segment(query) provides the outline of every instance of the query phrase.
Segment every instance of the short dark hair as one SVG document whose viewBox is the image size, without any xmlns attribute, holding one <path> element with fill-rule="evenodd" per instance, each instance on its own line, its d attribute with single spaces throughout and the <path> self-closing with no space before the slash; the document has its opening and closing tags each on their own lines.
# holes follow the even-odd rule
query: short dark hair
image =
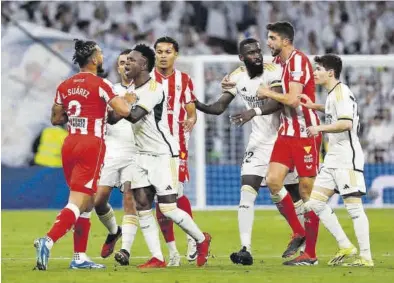
<svg viewBox="0 0 394 283">
<path fill-rule="evenodd" d="M 334 54 L 325 54 L 327 55 L 320 56 L 316 56 L 314 59 L 315 62 L 319 65 L 323 66 L 326 70 L 330 70 L 330 69 L 334 70 L 334 75 L 336 79 L 339 79 L 342 69 L 342 61 L 340 57 Z"/>
<path fill-rule="evenodd" d="M 243 40 L 239 43 L 239 53 L 242 53 L 244 46 L 248 44 L 255 43 L 259 43 L 259 41 L 257 39 L 253 38 L 247 38 Z"/>
<path fill-rule="evenodd" d="M 148 61 L 148 70 L 150 73 L 153 69 L 155 64 L 155 53 L 153 49 L 148 46 L 144 44 L 137 44 L 133 49 L 133 50 L 141 53 Z"/>
<path fill-rule="evenodd" d="M 75 65 L 76 64 L 77 64 L 81 67 L 83 67 L 87 65 L 91 56 L 93 55 L 96 50 L 97 43 L 93 41 L 85 41 L 77 39 L 74 39 L 75 43 L 75 52 L 72 59 Z"/>
<path fill-rule="evenodd" d="M 283 39 L 287 39 L 292 43 L 293 43 L 295 31 L 293 25 L 289 22 L 274 22 L 276 23 L 271 23 L 266 26 L 267 31 L 270 31 L 278 33 Z"/>
<path fill-rule="evenodd" d="M 176 52 L 179 52 L 179 45 L 177 41 L 171 37 L 165 36 L 166 37 L 162 37 L 158 39 L 157 39 L 154 45 L 154 49 L 156 49 L 157 44 L 162 43 L 171 43 L 173 45 Z"/>
</svg>

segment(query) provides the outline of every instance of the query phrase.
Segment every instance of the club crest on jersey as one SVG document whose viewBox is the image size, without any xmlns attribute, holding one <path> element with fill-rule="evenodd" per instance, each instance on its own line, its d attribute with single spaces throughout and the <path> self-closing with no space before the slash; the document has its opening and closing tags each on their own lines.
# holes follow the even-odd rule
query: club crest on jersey
<svg viewBox="0 0 394 283">
<path fill-rule="evenodd" d="M 176 87 L 179 92 L 181 90 L 181 86 L 179 85 L 176 86 Z"/>
<path fill-rule="evenodd" d="M 311 146 L 305 146 L 304 149 L 307 154 L 309 154 L 311 150 Z"/>
</svg>

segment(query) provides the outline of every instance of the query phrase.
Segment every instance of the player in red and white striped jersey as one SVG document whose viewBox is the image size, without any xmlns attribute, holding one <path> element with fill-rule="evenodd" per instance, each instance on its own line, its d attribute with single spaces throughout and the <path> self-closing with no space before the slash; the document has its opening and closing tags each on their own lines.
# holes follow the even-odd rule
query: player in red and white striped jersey
<svg viewBox="0 0 394 283">
<path fill-rule="evenodd" d="M 104 139 L 108 104 L 120 115 L 124 117 L 129 116 L 130 110 L 125 100 L 114 94 L 110 83 L 97 76 L 97 72 L 102 70 L 103 56 L 101 49 L 94 41 L 88 41 L 76 40 L 75 45 L 74 63 L 78 63 L 80 67 L 80 72 L 61 83 L 58 87 L 52 111 L 51 121 L 53 125 L 61 125 L 67 122 L 69 134 L 62 148 L 62 160 L 65 177 L 70 190 L 68 204 L 57 216 L 55 223 L 45 237 L 40 238 L 35 241 L 37 257 L 37 269 L 46 271 L 51 248 L 54 243 L 63 236 L 74 226 L 74 258 L 69 267 L 75 269 L 88 268 L 105 268 L 100 264 L 95 264 L 85 254 L 87 246 L 88 236 L 90 228 L 90 216 L 94 203 L 94 198 L 105 152 L 105 144 Z"/>
<path fill-rule="evenodd" d="M 299 176 L 299 188 L 301 197 L 305 203 L 309 199 L 318 167 L 321 137 L 308 137 L 306 128 L 320 124 L 316 112 L 301 105 L 299 96 L 304 93 L 313 101 L 315 101 L 315 87 L 312 66 L 307 56 L 293 47 L 294 27 L 289 22 L 278 22 L 267 25 L 268 35 L 267 44 L 270 49 L 276 63 L 280 63 L 283 67 L 282 78 L 283 93 L 278 93 L 271 90 L 266 86 L 260 87 L 257 93 L 260 99 L 270 98 L 276 100 L 284 105 L 281 116 L 281 127 L 272 153 L 267 176 L 267 183 L 272 195 L 276 197 L 276 203 L 279 210 L 285 217 L 293 231 L 293 237 L 283 257 L 292 256 L 305 241 L 306 246 L 303 254 L 293 260 L 283 263 L 287 265 L 312 265 L 317 264 L 317 259 L 315 249 L 318 231 L 319 219 L 311 209 L 305 209 L 305 230 L 300 229 L 299 221 L 295 213 L 293 203 L 290 197 L 283 189 L 283 181 L 289 170 L 296 168 Z"/>
<path fill-rule="evenodd" d="M 171 133 L 175 138 L 179 144 L 180 149 L 179 154 L 180 163 L 179 168 L 179 183 L 177 204 L 179 208 L 185 211 L 192 217 L 191 205 L 189 200 L 183 193 L 184 182 L 189 181 L 189 174 L 187 162 L 188 154 L 188 143 L 191 131 L 197 119 L 195 104 L 194 105 L 195 98 L 193 94 L 193 83 L 189 75 L 174 68 L 174 64 L 179 51 L 179 45 L 172 37 L 163 37 L 156 40 L 154 47 L 156 54 L 156 65 L 151 75 L 155 80 L 162 84 L 167 96 L 167 105 L 168 121 Z M 170 254 L 170 258 L 168 266 L 179 266 L 180 261 L 180 257 L 176 247 L 173 226 L 173 222 L 162 214 L 159 208 L 156 208 L 157 216 L 160 227 L 169 248 Z M 191 261 L 195 260 L 197 255 L 195 240 L 188 235 L 188 246 L 187 259 Z"/>
</svg>

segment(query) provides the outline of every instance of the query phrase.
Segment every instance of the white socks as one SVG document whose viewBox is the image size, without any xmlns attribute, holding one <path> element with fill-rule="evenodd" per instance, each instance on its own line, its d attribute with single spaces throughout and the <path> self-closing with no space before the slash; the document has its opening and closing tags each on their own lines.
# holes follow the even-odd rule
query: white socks
<svg viewBox="0 0 394 283">
<path fill-rule="evenodd" d="M 334 211 L 330 208 L 326 202 L 321 201 L 314 199 L 312 199 L 307 202 L 307 206 L 309 206 L 316 214 L 320 219 L 320 220 L 326 228 L 334 237 L 337 241 L 340 248 L 348 248 L 352 246 L 350 241 L 342 228 Z"/>
<path fill-rule="evenodd" d="M 189 214 L 182 210 L 177 207 L 176 203 L 159 203 L 160 209 L 164 215 L 172 220 L 176 224 L 184 231 L 189 235 L 195 239 L 197 243 L 201 243 L 205 240 L 205 236 L 196 224 Z"/>
<path fill-rule="evenodd" d="M 122 227 L 122 245 L 121 249 L 123 249 L 129 252 L 130 253 L 132 245 L 134 241 L 136 233 L 138 228 L 137 223 L 138 225 L 138 217 L 135 215 L 125 215 L 123 216 Z"/>
<path fill-rule="evenodd" d="M 288 193 L 286 189 L 284 188 L 286 187 L 282 187 L 282 188 L 278 193 L 273 195 L 271 194 L 270 193 L 271 199 L 275 204 L 278 203 L 285 198 Z"/>
<path fill-rule="evenodd" d="M 254 219 L 254 206 L 257 195 L 257 193 L 252 187 L 244 184 L 241 188 L 240 204 L 238 210 L 238 220 L 239 230 L 240 236 L 241 246 L 245 246 L 250 253 L 251 243 L 252 231 Z"/>
<path fill-rule="evenodd" d="M 103 215 L 98 215 L 99 220 L 103 223 L 104 226 L 108 229 L 109 233 L 113 235 L 117 233 L 118 227 L 114 213 L 114 212 L 111 206 L 110 211 Z"/>
<path fill-rule="evenodd" d="M 172 242 L 168 242 L 167 244 L 169 251 L 170 258 L 172 255 L 179 254 L 178 250 L 177 249 L 175 241 L 170 241 Z"/>
<path fill-rule="evenodd" d="M 144 236 L 145 240 L 152 255 L 154 257 L 164 262 L 164 258 L 160 246 L 159 231 L 155 218 L 153 217 L 152 210 L 146 210 L 144 211 L 140 211 L 138 212 L 139 216 L 139 221 L 141 230 Z M 123 247 L 123 242 L 122 245 Z"/>
<path fill-rule="evenodd" d="M 355 232 L 359 245 L 360 252 L 360 256 L 367 260 L 372 260 L 371 253 L 370 245 L 369 230 L 369 222 L 364 210 L 362 203 L 348 203 L 347 204 L 345 200 L 345 205 L 347 210 L 353 221 L 354 228 Z"/>
<path fill-rule="evenodd" d="M 300 223 L 304 227 L 305 218 L 304 213 L 305 215 L 305 209 L 304 202 L 301 198 L 300 200 L 294 203 L 295 210 Z"/>
</svg>

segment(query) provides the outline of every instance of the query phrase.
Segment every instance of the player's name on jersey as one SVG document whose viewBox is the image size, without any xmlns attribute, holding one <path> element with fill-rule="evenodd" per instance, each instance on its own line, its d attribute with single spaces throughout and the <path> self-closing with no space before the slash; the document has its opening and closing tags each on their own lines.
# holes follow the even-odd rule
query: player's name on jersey
<svg viewBox="0 0 394 283">
<path fill-rule="evenodd" d="M 74 95 L 80 95 L 86 98 L 89 96 L 90 92 L 87 90 L 83 88 L 79 87 L 75 88 L 72 88 L 68 89 L 67 94 L 62 94 L 63 99 L 64 99 L 69 96 Z"/>
</svg>

